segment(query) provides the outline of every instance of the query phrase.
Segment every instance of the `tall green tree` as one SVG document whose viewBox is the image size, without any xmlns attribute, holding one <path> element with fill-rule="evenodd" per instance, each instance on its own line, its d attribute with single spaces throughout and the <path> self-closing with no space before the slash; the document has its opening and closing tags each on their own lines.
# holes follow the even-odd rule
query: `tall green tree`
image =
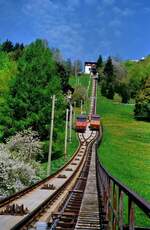
<svg viewBox="0 0 150 230">
<path fill-rule="evenodd" d="M 97 61 L 97 68 L 102 68 L 103 64 L 103 60 L 101 55 L 99 55 L 99 57 Z"/>
<path fill-rule="evenodd" d="M 126 69 L 127 75 L 128 85 L 130 89 L 132 98 L 136 98 L 136 96 L 139 92 L 141 88 L 141 83 L 142 79 L 146 79 L 147 76 L 150 76 L 150 56 L 147 56 L 144 60 L 136 62 L 132 61 L 128 61 L 124 62 L 124 65 Z"/>
<path fill-rule="evenodd" d="M 107 80 L 112 81 L 113 76 L 114 72 L 112 61 L 111 57 L 108 57 L 108 59 L 105 65 L 104 69 L 104 73 Z"/>
<path fill-rule="evenodd" d="M 104 76 L 102 82 L 101 90 L 103 95 L 110 99 L 113 99 L 115 91 L 115 82 L 114 71 L 111 57 L 109 57 L 105 65 L 104 70 Z"/>
<path fill-rule="evenodd" d="M 7 129 L 6 122 L 6 120 L 8 125 L 11 121 L 10 117 L 9 116 L 8 104 L 7 101 L 10 89 L 11 81 L 16 78 L 15 77 L 17 73 L 17 66 L 16 62 L 12 61 L 7 53 L 5 52 L 0 51 L 0 139 L 1 139 L 4 133 L 4 130 Z"/>
<path fill-rule="evenodd" d="M 7 53 L 0 51 L 0 96 L 3 96 L 7 91 L 8 93 L 10 81 L 15 75 L 17 71 L 17 66 L 15 62 L 10 59 Z"/>
<path fill-rule="evenodd" d="M 125 82 L 120 82 L 118 88 L 117 92 L 118 92 L 122 99 L 122 103 L 128 103 L 130 98 L 130 89 L 127 83 Z"/>
<path fill-rule="evenodd" d="M 13 43 L 9 40 L 7 39 L 6 41 L 2 43 L 1 48 L 2 51 L 6 52 L 10 53 L 9 52 L 13 51 L 14 45 L 13 47 Z"/>
<path fill-rule="evenodd" d="M 22 50 L 24 49 L 24 47 L 23 43 L 19 44 L 21 43 L 16 43 L 13 48 L 14 51 L 19 49 Z"/>
<path fill-rule="evenodd" d="M 57 65 L 53 58 L 52 53 L 43 40 L 37 40 L 26 47 L 22 56 L 19 60 L 18 65 L 18 73 L 15 80 L 12 85 L 10 93 L 10 97 L 8 98 L 9 112 L 7 111 L 10 117 L 9 122 L 5 121 L 6 124 L 4 132 L 4 137 L 14 134 L 16 131 L 25 129 L 32 126 L 32 129 L 37 131 L 40 135 L 41 139 L 45 140 L 49 138 L 50 121 L 51 107 L 51 97 L 54 93 L 57 99 L 56 103 L 55 112 L 55 118 L 54 141 L 54 152 L 60 153 L 62 148 L 63 138 L 64 123 L 65 111 L 65 103 L 64 98 L 61 87 L 61 78 L 58 69 Z"/>
<path fill-rule="evenodd" d="M 69 74 L 67 70 L 66 71 L 66 66 L 60 63 L 56 63 L 57 69 L 57 71 L 59 74 L 61 82 L 61 87 L 63 92 L 66 93 L 67 93 L 68 90 L 70 86 L 69 85 Z"/>
<path fill-rule="evenodd" d="M 16 43 L 13 48 L 13 50 L 10 54 L 10 57 L 14 60 L 16 61 L 23 55 L 24 47 L 23 43 L 19 44 L 21 43 Z"/>
<path fill-rule="evenodd" d="M 97 65 L 98 79 L 98 83 L 100 83 L 103 78 L 103 74 L 104 76 L 103 71 L 103 60 L 101 55 L 100 54 L 97 61 Z"/>
<path fill-rule="evenodd" d="M 145 120 L 146 120 L 150 121 L 150 77 L 149 77 L 144 81 L 142 83 L 142 87 L 138 94 L 136 98 L 135 108 L 134 110 L 134 114 L 136 119 Z"/>
</svg>

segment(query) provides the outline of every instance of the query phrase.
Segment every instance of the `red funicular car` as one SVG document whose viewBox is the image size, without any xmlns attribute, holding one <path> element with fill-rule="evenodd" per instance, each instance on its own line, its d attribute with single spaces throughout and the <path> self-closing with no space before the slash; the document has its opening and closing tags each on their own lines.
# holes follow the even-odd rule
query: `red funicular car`
<svg viewBox="0 0 150 230">
<path fill-rule="evenodd" d="M 87 125 L 87 116 L 85 115 L 79 115 L 78 117 L 77 115 L 76 121 L 75 128 L 76 126 L 76 131 L 79 132 L 85 132 Z"/>
<path fill-rule="evenodd" d="M 90 125 L 90 129 L 93 130 L 99 130 L 100 126 L 100 116 L 95 114 L 92 114 L 91 116 Z"/>
</svg>

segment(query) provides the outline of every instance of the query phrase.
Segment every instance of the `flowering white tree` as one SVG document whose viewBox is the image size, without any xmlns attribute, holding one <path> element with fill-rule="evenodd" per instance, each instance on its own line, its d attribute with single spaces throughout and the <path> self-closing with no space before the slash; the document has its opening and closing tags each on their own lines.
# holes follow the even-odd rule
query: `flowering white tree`
<svg viewBox="0 0 150 230">
<path fill-rule="evenodd" d="M 36 158 L 37 156 L 42 154 L 42 145 L 40 142 L 39 135 L 38 137 L 38 132 L 34 131 L 30 128 L 29 129 L 19 132 L 14 136 L 13 136 L 7 140 L 7 147 L 10 151 L 13 158 L 13 159 L 17 159 L 15 158 L 22 160 L 31 164 L 31 161 L 36 160 Z"/>
<path fill-rule="evenodd" d="M 30 185 L 36 181 L 36 171 L 32 166 L 17 159 L 12 159 L 12 158 L 9 151 L 6 146 L 7 145 L 1 144 L 0 145 L 0 195 L 9 195 L 22 189 L 25 187 Z"/>
<path fill-rule="evenodd" d="M 29 128 L 30 129 L 19 132 L 14 136 L 13 136 L 6 141 L 6 144 L 0 144 L 0 195 L 9 195 L 22 189 L 27 186 L 31 185 L 32 184 L 39 179 L 36 175 L 37 170 L 39 167 L 39 163 L 35 161 L 38 155 L 42 154 L 42 145 L 40 142 L 39 138 L 38 133 Z"/>
</svg>

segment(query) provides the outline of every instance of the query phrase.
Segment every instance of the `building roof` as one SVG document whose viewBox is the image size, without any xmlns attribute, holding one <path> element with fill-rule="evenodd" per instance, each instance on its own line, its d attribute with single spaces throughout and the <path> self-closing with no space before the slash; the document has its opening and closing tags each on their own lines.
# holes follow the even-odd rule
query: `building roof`
<svg viewBox="0 0 150 230">
<path fill-rule="evenodd" d="M 83 64 L 85 65 L 93 65 L 93 64 L 97 65 L 97 62 L 91 62 L 89 61 L 88 63 L 88 61 Z"/>
</svg>

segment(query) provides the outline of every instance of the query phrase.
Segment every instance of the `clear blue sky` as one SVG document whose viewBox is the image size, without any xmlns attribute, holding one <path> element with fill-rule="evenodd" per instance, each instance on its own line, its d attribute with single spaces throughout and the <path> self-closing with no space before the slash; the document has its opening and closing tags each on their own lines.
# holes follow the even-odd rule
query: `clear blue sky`
<svg viewBox="0 0 150 230">
<path fill-rule="evenodd" d="M 82 60 L 97 60 L 98 55 L 101 54 L 105 57 L 109 55 L 117 56 L 123 59 L 135 59 L 150 54 L 150 0 L 0 0 L 0 42 L 3 42 L 7 38 L 15 42 L 22 42 L 27 44 L 33 41 L 37 38 L 43 38 L 48 40 L 50 47 L 56 47 L 60 49 L 64 57 L 74 59 L 78 58 Z"/>
</svg>

